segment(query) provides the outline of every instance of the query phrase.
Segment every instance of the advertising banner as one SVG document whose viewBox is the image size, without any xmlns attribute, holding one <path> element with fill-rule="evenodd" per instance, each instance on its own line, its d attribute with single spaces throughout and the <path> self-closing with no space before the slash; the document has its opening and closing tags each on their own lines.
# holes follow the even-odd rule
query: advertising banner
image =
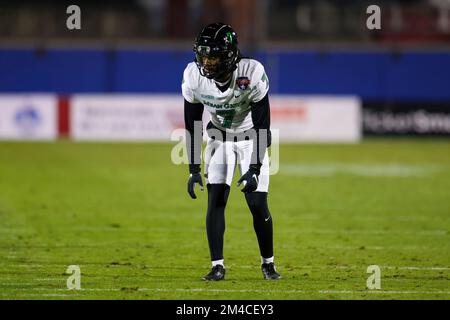
<svg viewBox="0 0 450 320">
<path fill-rule="evenodd" d="M 413 102 L 406 103 L 394 102 L 389 103 L 379 102 L 364 102 L 363 107 L 363 131 L 365 135 L 413 135 L 446 136 L 450 135 L 450 103 L 425 102 L 421 103 Z"/>
<path fill-rule="evenodd" d="M 181 95 L 73 95 L 70 101 L 70 119 L 71 137 L 76 140 L 131 141 L 170 141 L 171 134 L 175 129 L 184 128 L 184 114 L 183 99 Z M 361 137 L 360 101 L 357 97 L 325 96 L 279 96 L 275 95 L 270 97 L 271 109 L 271 128 L 279 131 L 280 141 L 302 142 L 357 142 Z M 204 121 L 208 121 L 209 117 L 205 110 L 204 115 Z"/>
<path fill-rule="evenodd" d="M 71 137 L 76 140 L 99 140 L 122 141 L 169 141 L 172 131 L 178 128 L 184 128 L 183 99 L 180 95 L 75 95 L 71 97 L 70 110 L 70 119 Z"/>
<path fill-rule="evenodd" d="M 280 141 L 299 142 L 358 142 L 361 138 L 361 103 L 358 97 L 344 96 L 285 96 L 275 95 L 270 99 L 271 107 L 271 129 L 279 129 Z"/>
<path fill-rule="evenodd" d="M 56 139 L 58 135 L 57 128 L 57 97 L 52 95 L 24 94 L 2 94 L 0 97 L 0 139 L 5 140 L 51 140 Z"/>
</svg>

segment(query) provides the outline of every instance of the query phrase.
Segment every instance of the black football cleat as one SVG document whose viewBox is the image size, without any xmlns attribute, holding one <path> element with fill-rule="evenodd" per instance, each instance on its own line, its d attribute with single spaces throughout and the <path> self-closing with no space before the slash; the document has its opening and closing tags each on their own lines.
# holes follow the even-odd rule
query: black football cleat
<svg viewBox="0 0 450 320">
<path fill-rule="evenodd" d="M 276 280 L 281 278 L 281 275 L 276 271 L 275 266 L 273 262 L 270 263 L 261 265 L 261 269 L 265 280 Z"/>
<path fill-rule="evenodd" d="M 225 275 L 225 270 L 223 266 L 224 265 L 217 265 L 213 267 L 212 267 L 211 271 L 205 276 L 204 275 L 203 280 L 208 281 L 216 281 L 223 280 Z"/>
</svg>

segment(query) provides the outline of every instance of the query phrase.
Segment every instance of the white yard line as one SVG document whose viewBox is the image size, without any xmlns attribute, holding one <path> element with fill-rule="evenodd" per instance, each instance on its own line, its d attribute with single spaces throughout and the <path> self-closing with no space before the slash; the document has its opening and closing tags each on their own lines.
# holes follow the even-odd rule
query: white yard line
<svg viewBox="0 0 450 320">
<path fill-rule="evenodd" d="M 52 264 L 37 264 L 31 263 L 29 264 L 23 264 L 11 265 L 5 264 L 6 266 L 19 267 L 47 267 Z"/>
<path fill-rule="evenodd" d="M 2 282 L 0 283 L 0 287 L 3 286 L 19 287 L 24 286 L 28 286 L 33 287 L 31 286 L 36 286 L 36 283 L 19 283 L 16 281 L 14 282 L 8 283 Z M 11 288 L 14 290 L 17 288 Z M 21 289 L 25 289 L 27 288 L 23 288 Z"/>
<path fill-rule="evenodd" d="M 297 269 L 357 269 L 366 270 L 368 266 L 364 265 L 359 266 L 351 265 L 324 266 L 302 265 L 300 266 L 292 265 L 288 268 Z M 420 270 L 441 271 L 449 271 L 450 267 L 438 267 L 416 266 L 397 266 L 379 265 L 380 269 L 387 269 L 410 270 Z M 225 263 L 225 267 L 234 268 L 247 268 L 254 269 L 258 266 L 254 265 L 238 265 L 232 264 L 228 266 Z M 152 268 L 148 266 L 150 269 Z"/>
<path fill-rule="evenodd" d="M 33 280 L 36 281 L 40 281 L 44 282 L 49 281 L 59 281 L 57 282 L 64 281 L 65 283 L 66 279 L 66 276 L 62 276 L 61 278 L 38 278 Z M 67 277 L 69 276 L 68 274 Z"/>
<path fill-rule="evenodd" d="M 349 290 L 320 290 L 319 293 L 328 294 L 356 294 L 360 293 L 377 294 L 443 294 L 447 295 L 450 294 L 450 291 L 410 291 L 388 290 L 369 290 L 365 291 Z"/>
<path fill-rule="evenodd" d="M 202 288 L 182 289 L 180 288 L 174 289 L 146 288 L 141 288 L 137 291 L 158 291 L 169 292 L 173 291 L 190 292 L 225 292 L 258 293 L 308 293 L 312 294 L 316 293 L 325 294 L 333 293 L 338 294 L 345 294 L 349 293 L 354 294 L 368 293 L 391 294 L 450 294 L 450 291 L 401 291 L 395 290 L 391 291 L 387 290 L 382 291 L 380 290 L 377 291 L 373 290 L 274 290 L 252 289 L 206 289 Z"/>
<path fill-rule="evenodd" d="M 403 235 L 426 236 L 446 236 L 450 235 L 450 231 L 445 229 L 419 230 L 395 230 L 373 229 L 359 230 L 361 229 L 347 229 L 343 228 L 339 229 L 325 229 L 311 228 L 303 229 L 293 226 L 287 229 L 295 229 L 297 234 L 351 234 L 374 235 Z M 130 228 L 119 228 L 97 227 L 78 227 L 74 228 L 67 228 L 66 231 L 89 232 L 116 232 L 120 233 L 129 232 L 139 233 L 162 232 L 167 232 L 196 233 L 203 230 L 203 228 L 182 228 L 167 227 Z M 101 248 L 108 246 L 114 245 L 117 243 L 106 243 L 98 245 L 75 246 L 65 245 L 53 245 L 21 246 L 14 247 L 14 249 L 27 248 L 45 248 L 49 247 L 54 248 L 70 248 L 74 247 L 93 248 Z M 229 228 L 234 232 L 238 233 L 243 232 L 247 233 L 250 229 L 243 229 Z M 7 249 L 12 250 L 9 246 Z"/>
<path fill-rule="evenodd" d="M 394 266 L 380 266 L 380 268 L 392 269 L 411 270 L 450 270 L 450 267 L 425 267 L 407 266 L 402 266 L 398 267 Z"/>
<path fill-rule="evenodd" d="M 419 177 L 429 175 L 447 169 L 441 165 L 431 164 L 427 164 L 407 165 L 399 163 L 352 163 L 330 162 L 328 163 L 280 163 L 280 174 L 303 176 L 312 176 L 327 177 L 334 176 L 337 174 L 348 174 L 369 177 Z"/>
<path fill-rule="evenodd" d="M 383 230 L 349 230 L 341 229 L 337 230 L 329 229 L 309 229 L 307 230 L 299 230 L 299 234 L 305 233 L 312 234 L 316 233 L 319 234 L 342 234 L 340 233 L 348 234 L 352 234 L 375 235 L 411 235 L 418 236 L 416 235 L 431 236 L 445 236 L 448 234 L 447 230 L 438 230 L 416 231 L 405 231 Z"/>
<path fill-rule="evenodd" d="M 360 215 L 345 215 L 345 218 L 349 220 L 374 221 L 404 221 L 411 222 L 415 221 L 424 222 L 435 222 L 450 221 L 450 217 L 427 216 L 427 214 L 419 215 L 390 215 L 384 214 L 383 216 L 372 214 L 361 213 Z M 336 212 L 330 212 L 323 214 L 317 214 L 299 213 L 296 217 L 296 219 L 303 220 L 308 220 L 331 219 L 342 219 L 342 213 Z"/>
<path fill-rule="evenodd" d="M 424 230 L 420 231 L 414 230 L 408 231 L 386 230 L 377 229 L 365 230 L 330 229 L 319 229 L 310 228 L 306 229 L 297 229 L 298 234 L 312 234 L 316 233 L 321 234 L 338 234 L 343 233 L 348 234 L 387 235 L 385 234 L 400 235 L 409 235 L 440 236 L 444 236 L 448 234 L 448 230 Z M 95 232 L 101 231 L 132 232 L 165 232 L 169 231 L 173 232 L 175 230 L 181 232 L 200 232 L 199 228 L 162 228 L 161 227 L 155 228 L 151 227 L 147 228 L 126 228 L 120 229 L 108 228 L 84 227 L 82 228 L 74 228 L 78 231 Z M 236 229 L 231 228 L 233 232 L 248 232 L 248 230 Z"/>
<path fill-rule="evenodd" d="M 450 291 L 436 290 L 423 291 L 399 290 L 298 290 L 294 289 L 288 290 L 275 290 L 253 289 L 217 289 L 195 288 L 175 288 L 171 289 L 157 288 L 138 288 L 135 290 L 130 287 L 130 291 L 134 291 L 143 292 L 147 291 L 154 292 L 197 292 L 240 293 L 295 293 L 322 294 L 436 294 L 449 295 Z M 80 290 L 73 291 L 73 293 L 92 292 L 114 292 L 127 291 L 127 289 L 109 288 L 83 288 Z M 25 291 L 23 290 L 44 291 L 68 291 L 68 289 L 57 288 L 51 289 L 53 288 L 18 288 L 12 290 Z M 2 296 L 7 296 L 11 294 L 2 293 Z M 63 296 L 70 296 L 68 293 Z M 31 293 L 23 293 L 28 295 Z M 34 295 L 41 295 L 39 294 L 31 294 Z"/>
<path fill-rule="evenodd" d="M 72 297 L 77 295 L 75 294 L 42 294 L 24 293 L 14 293 L 14 295 L 27 296 L 45 297 Z M 7 297 L 11 296 L 11 294 L 0 294 L 0 296 Z"/>
<path fill-rule="evenodd" d="M 292 265 L 288 268 L 299 269 L 364 269 L 368 267 L 365 265 L 325 265 L 321 266 L 313 265 Z M 411 270 L 423 270 L 446 271 L 450 270 L 450 267 L 440 266 L 400 266 L 380 265 L 380 269 L 388 269 Z M 23 264 L 18 265 L 12 264 L 2 264 L 11 268 L 20 267 L 37 267 L 60 266 L 67 266 L 67 263 L 50 263 L 45 265 Z M 147 265 L 137 264 L 135 265 L 119 265 L 116 267 L 140 267 L 145 266 L 148 270 L 157 269 L 173 269 L 173 266 L 167 265 Z M 225 264 L 226 267 L 239 269 L 242 268 L 248 268 L 253 269 L 258 267 L 258 265 L 255 261 L 255 265 L 245 265 L 231 264 L 229 265 Z M 38 278 L 34 280 L 48 281 L 52 280 L 60 280 L 66 275 L 63 275 L 62 278 Z M 188 269 L 198 269 L 198 266 L 187 265 L 183 268 Z M 105 268 L 108 263 L 99 264 Z M 95 277 L 97 275 L 91 275 L 91 277 Z M 352 248 L 356 250 L 358 248 Z M 83 266 L 82 262 L 80 265 Z"/>
</svg>

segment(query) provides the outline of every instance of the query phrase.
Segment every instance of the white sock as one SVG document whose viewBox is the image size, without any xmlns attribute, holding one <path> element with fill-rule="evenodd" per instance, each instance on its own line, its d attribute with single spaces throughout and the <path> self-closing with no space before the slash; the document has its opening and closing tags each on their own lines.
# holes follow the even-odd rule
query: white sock
<svg viewBox="0 0 450 320">
<path fill-rule="evenodd" d="M 265 258 L 261 256 L 261 264 L 266 264 L 275 262 L 274 261 L 274 256 L 273 256 L 269 258 Z"/>
<path fill-rule="evenodd" d="M 222 260 L 216 260 L 212 261 L 212 267 L 216 266 L 217 265 L 222 265 L 223 267 L 224 259 L 220 259 Z"/>
</svg>

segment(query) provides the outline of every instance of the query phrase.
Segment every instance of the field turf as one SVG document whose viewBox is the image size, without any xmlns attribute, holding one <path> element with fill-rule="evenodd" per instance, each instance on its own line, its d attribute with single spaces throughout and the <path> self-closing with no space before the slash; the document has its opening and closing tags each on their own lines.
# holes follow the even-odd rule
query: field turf
<svg viewBox="0 0 450 320">
<path fill-rule="evenodd" d="M 393 140 L 373 139 L 354 145 L 302 144 L 282 145 L 280 149 L 280 171 L 271 178 L 269 203 L 274 222 L 276 263 L 283 278 L 278 281 L 263 281 L 259 265 L 260 259 L 251 217 L 241 193 L 233 184 L 226 214 L 225 253 L 226 281 L 205 284 L 201 279 L 210 267 L 205 227 L 206 193 L 196 189 L 199 199 L 191 200 L 186 191 L 187 167 L 173 165 L 170 160 L 171 144 L 70 143 L 0 142 L 0 299 L 450 299 L 450 140 Z M 81 291 L 69 291 L 66 286 L 68 265 L 78 265 L 81 270 Z M 366 285 L 368 265 L 379 265 L 381 272 L 381 290 L 368 290 Z"/>
</svg>

